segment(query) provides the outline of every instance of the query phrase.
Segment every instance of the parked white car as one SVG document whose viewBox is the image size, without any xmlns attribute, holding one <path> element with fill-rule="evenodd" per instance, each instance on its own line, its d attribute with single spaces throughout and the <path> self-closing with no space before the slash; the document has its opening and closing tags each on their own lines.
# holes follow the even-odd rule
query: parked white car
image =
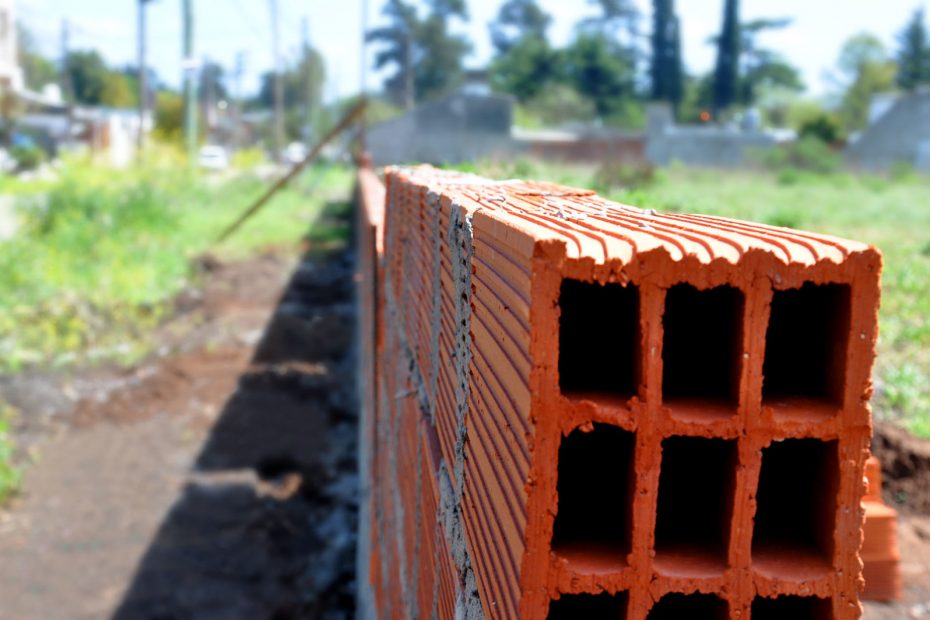
<svg viewBox="0 0 930 620">
<path fill-rule="evenodd" d="M 211 145 L 205 145 L 200 150 L 198 157 L 198 165 L 202 168 L 214 171 L 221 171 L 225 170 L 229 167 L 230 163 L 228 154 L 225 148 L 221 146 Z"/>
</svg>

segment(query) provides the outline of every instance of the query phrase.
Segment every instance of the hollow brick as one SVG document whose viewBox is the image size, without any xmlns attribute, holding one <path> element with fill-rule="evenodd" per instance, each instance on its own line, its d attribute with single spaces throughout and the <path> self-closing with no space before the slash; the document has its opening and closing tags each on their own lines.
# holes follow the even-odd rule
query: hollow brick
<svg viewBox="0 0 930 620">
<path fill-rule="evenodd" d="M 417 590 L 415 608 L 435 607 L 438 618 L 543 618 L 621 606 L 623 618 L 667 617 L 680 607 L 713 617 L 743 618 L 798 608 L 836 619 L 858 618 L 861 563 L 863 469 L 870 433 L 870 377 L 875 345 L 881 257 L 875 248 L 837 238 L 707 216 L 660 214 L 606 201 L 589 192 L 545 183 L 499 182 L 426 168 L 387 170 L 382 253 L 374 313 L 383 341 L 377 369 L 375 418 L 395 415 L 396 403 L 382 413 L 376 404 L 407 399 L 420 427 L 419 458 L 411 457 L 407 433 L 378 421 L 395 436 L 375 432 L 377 464 L 400 464 L 393 472 L 368 472 L 378 485 L 402 488 L 403 509 L 389 506 L 393 495 L 375 488 L 372 512 L 407 541 L 380 541 L 379 554 L 415 565 L 422 583 L 425 563 L 433 562 L 437 582 L 435 600 Z M 449 479 L 450 492 L 437 494 L 430 465 Z M 434 502 L 444 517 L 433 527 Z M 597 493 L 618 495 L 598 505 Z M 597 522 L 598 509 L 616 517 Z"/>
</svg>

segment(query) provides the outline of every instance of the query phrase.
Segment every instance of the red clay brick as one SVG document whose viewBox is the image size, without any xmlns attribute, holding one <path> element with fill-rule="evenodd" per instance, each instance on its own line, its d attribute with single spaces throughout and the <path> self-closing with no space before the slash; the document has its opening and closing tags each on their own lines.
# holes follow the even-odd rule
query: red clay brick
<svg viewBox="0 0 930 620">
<path fill-rule="evenodd" d="M 396 399 L 395 387 L 404 383 L 429 414 L 438 466 L 452 481 L 453 525 L 460 519 L 465 534 L 464 549 L 445 525 L 437 527 L 440 559 L 445 544 L 452 561 L 439 560 L 438 618 L 450 618 L 450 596 L 467 608 L 470 594 L 463 581 L 473 569 L 485 618 L 556 618 L 573 609 L 602 609 L 620 600 L 627 618 L 661 618 L 685 608 L 736 619 L 804 608 L 819 617 L 856 618 L 859 614 L 862 474 L 870 433 L 870 376 L 875 344 L 880 256 L 873 247 L 823 236 L 705 216 L 659 214 L 610 203 L 586 191 L 545 184 L 500 182 L 422 168 L 388 171 L 384 253 L 384 349 L 378 373 L 397 376 L 388 382 L 387 402 Z M 417 552 L 405 551 L 422 562 L 427 520 L 420 512 Z M 387 493 L 377 492 L 372 501 L 391 504 Z M 396 444 L 378 434 L 377 441 L 396 451 Z M 396 477 L 424 475 L 421 471 L 397 471 Z M 384 518 L 397 518 L 387 505 Z"/>
<path fill-rule="evenodd" d="M 865 516 L 863 527 L 863 542 L 860 554 L 862 559 L 865 588 L 862 593 L 862 598 L 866 600 L 891 601 L 900 599 L 902 595 L 902 580 L 900 564 L 900 555 L 897 538 L 897 512 L 882 501 L 881 465 L 876 458 L 872 457 L 866 463 L 865 476 L 867 489 L 863 501 Z"/>
</svg>

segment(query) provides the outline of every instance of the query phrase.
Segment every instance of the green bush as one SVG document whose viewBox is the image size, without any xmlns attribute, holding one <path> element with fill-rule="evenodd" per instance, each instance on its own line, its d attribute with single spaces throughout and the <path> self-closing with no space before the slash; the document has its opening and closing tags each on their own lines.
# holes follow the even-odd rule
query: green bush
<svg viewBox="0 0 930 620">
<path fill-rule="evenodd" d="M 656 179 L 656 168 L 647 162 L 641 161 L 632 162 L 610 161 L 604 163 L 595 174 L 592 183 L 595 190 L 602 194 L 609 194 L 615 191 L 640 189 L 651 185 Z"/>
<path fill-rule="evenodd" d="M 841 142 L 844 138 L 843 131 L 840 122 L 833 115 L 826 113 L 821 113 L 812 118 L 805 120 L 801 125 L 798 132 L 801 139 L 813 138 L 821 141 L 829 145 Z"/>
<path fill-rule="evenodd" d="M 30 171 L 38 168 L 45 159 L 45 154 L 38 146 L 32 145 L 28 146 L 18 145 L 11 148 L 10 155 L 16 163 L 18 172 Z"/>
<path fill-rule="evenodd" d="M 824 175 L 837 173 L 840 169 L 842 164 L 842 157 L 821 139 L 810 136 L 802 138 L 791 144 L 765 151 L 761 154 L 760 159 L 763 166 L 776 171 L 782 171 L 790 169 Z"/>
<path fill-rule="evenodd" d="M 233 154 L 232 161 L 233 167 L 242 170 L 251 170 L 266 162 L 267 160 L 264 150 L 253 147 L 254 148 L 240 149 Z"/>
</svg>

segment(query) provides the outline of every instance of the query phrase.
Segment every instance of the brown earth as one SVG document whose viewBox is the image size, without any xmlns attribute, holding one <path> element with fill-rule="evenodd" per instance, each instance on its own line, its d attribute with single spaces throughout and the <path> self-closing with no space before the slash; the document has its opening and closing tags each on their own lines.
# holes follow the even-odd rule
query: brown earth
<svg viewBox="0 0 930 620">
<path fill-rule="evenodd" d="M 223 618 L 350 618 L 354 609 L 354 534 L 357 517 L 356 418 L 353 348 L 354 313 L 351 256 L 348 246 L 321 248 L 310 242 L 311 251 L 298 261 L 278 253 L 231 265 L 212 259 L 202 261 L 204 286 L 179 297 L 177 316 L 160 330 L 158 356 L 127 370 L 99 369 L 69 375 L 41 374 L 0 378 L 0 396 L 22 412 L 16 436 L 37 460 L 27 468 L 23 492 L 0 517 L 0 618 L 9 620 L 108 618 L 142 619 Z"/>
</svg>

